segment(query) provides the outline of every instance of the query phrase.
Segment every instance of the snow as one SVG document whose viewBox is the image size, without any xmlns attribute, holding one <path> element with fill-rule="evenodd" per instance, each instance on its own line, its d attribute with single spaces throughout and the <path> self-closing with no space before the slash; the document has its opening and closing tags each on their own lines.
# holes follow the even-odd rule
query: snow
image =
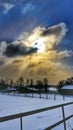
<svg viewBox="0 0 73 130">
<path fill-rule="evenodd" d="M 9 87 L 4 91 L 16 91 L 16 88 L 12 88 L 11 86 L 11 88 Z"/>
<path fill-rule="evenodd" d="M 0 94 L 0 117 L 14 114 L 19 113 L 25 112 L 41 108 L 43 108 L 56 105 L 69 102 L 72 101 L 73 101 L 73 99 L 68 97 L 67 99 L 67 96 L 65 101 L 62 100 L 64 99 L 59 96 L 57 96 L 57 99 L 55 100 L 52 99 L 54 98 L 48 99 L 32 98 L 28 97 L 24 97 L 24 95 L 18 96 L 6 95 Z M 62 119 L 62 112 L 61 108 L 56 108 L 58 109 L 51 110 L 44 112 L 36 114 L 29 116 L 23 117 L 23 130 L 42 130 L 53 124 Z M 0 123 L 0 130 L 20 130 L 20 119 L 17 119 L 13 120 Z M 73 105 L 72 105 L 65 107 L 65 113 L 67 117 L 68 115 L 73 114 Z M 73 126 L 73 119 L 72 119 L 68 121 L 67 122 L 67 130 L 72 130 Z M 63 124 L 60 125 L 53 129 L 54 130 L 63 130 L 64 128 L 63 129 Z M 51 96 L 53 96 L 52 94 Z M 59 100 L 58 98 L 59 97 Z"/>
<path fill-rule="evenodd" d="M 60 89 L 72 89 L 73 91 L 73 85 L 65 85 Z"/>
<path fill-rule="evenodd" d="M 57 89 L 55 87 L 51 87 L 50 86 L 49 91 L 56 92 L 57 92 Z"/>
</svg>

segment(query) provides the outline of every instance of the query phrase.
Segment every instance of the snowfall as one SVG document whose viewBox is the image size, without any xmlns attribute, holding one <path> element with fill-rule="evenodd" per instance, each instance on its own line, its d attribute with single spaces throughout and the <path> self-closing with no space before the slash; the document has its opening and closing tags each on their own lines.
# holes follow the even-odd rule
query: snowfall
<svg viewBox="0 0 73 130">
<path fill-rule="evenodd" d="M 73 101 L 73 97 L 68 97 L 70 96 L 65 97 L 65 100 L 63 100 L 63 97 L 59 95 L 58 94 L 55 101 L 54 99 L 54 95 L 52 94 L 48 95 L 48 99 L 44 98 L 46 95 L 42 96 L 43 98 L 39 98 L 39 95 L 36 95 L 34 98 L 30 97 L 25 97 L 24 94 L 18 95 L 14 95 L 10 94 L 12 95 L 2 94 L 0 92 L 0 117 L 8 116 L 9 115 L 16 114 L 29 111 L 52 106 L 65 103 L 71 102 Z M 23 130 L 43 130 L 48 127 L 52 125 L 62 119 L 63 119 L 62 112 L 61 108 L 57 108 L 57 109 L 50 110 L 36 114 L 34 114 L 30 116 L 26 116 L 22 118 L 23 124 Z M 20 119 L 16 119 L 12 120 L 3 122 L 0 123 L 0 130 L 20 130 Z M 65 115 L 67 116 L 73 114 L 73 103 L 72 105 L 66 106 L 65 109 Z M 72 118 L 66 122 L 67 128 L 67 130 L 72 130 L 73 128 L 73 118 Z M 52 129 L 54 130 L 64 130 L 63 124 L 62 124 L 58 126 L 54 128 Z"/>
</svg>

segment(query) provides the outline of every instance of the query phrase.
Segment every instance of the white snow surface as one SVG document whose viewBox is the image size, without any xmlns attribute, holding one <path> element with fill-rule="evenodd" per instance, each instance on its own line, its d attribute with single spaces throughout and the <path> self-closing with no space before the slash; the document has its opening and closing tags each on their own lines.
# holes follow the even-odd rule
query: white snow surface
<svg viewBox="0 0 73 130">
<path fill-rule="evenodd" d="M 43 108 L 56 105 L 69 102 L 72 101 L 73 101 L 73 99 L 68 97 L 69 98 L 65 98 L 68 100 L 63 101 L 63 99 L 59 97 L 58 99 L 58 96 L 56 100 L 50 99 L 43 99 L 27 97 L 17 96 L 4 95 L 0 94 L 0 117 L 1 117 L 14 114 L 25 112 L 38 109 L 41 108 Z M 51 110 L 36 114 L 29 116 L 23 117 L 23 130 L 43 130 L 49 126 L 53 124 L 62 119 L 62 112 L 61 108 L 59 108 Z M 14 119 L 16 120 L 12 120 L 0 123 L 0 130 L 20 130 L 20 119 Z M 73 105 L 71 105 L 66 107 L 65 108 L 65 115 L 67 116 L 71 114 L 73 114 Z M 67 121 L 67 130 L 72 130 L 73 126 L 73 118 Z M 54 128 L 53 130 L 64 130 L 63 124 L 59 125 L 59 126 Z"/>
<path fill-rule="evenodd" d="M 50 87 L 49 90 L 53 92 L 57 92 L 57 89 L 54 87 Z"/>
<path fill-rule="evenodd" d="M 60 89 L 69 89 L 73 90 L 73 85 L 65 85 Z"/>
</svg>

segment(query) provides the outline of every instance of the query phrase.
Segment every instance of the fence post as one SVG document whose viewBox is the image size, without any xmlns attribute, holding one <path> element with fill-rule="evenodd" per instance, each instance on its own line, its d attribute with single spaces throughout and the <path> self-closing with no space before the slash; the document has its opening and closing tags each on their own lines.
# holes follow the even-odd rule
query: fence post
<svg viewBox="0 0 73 130">
<path fill-rule="evenodd" d="M 39 98 L 41 98 L 41 92 L 39 92 Z"/>
<path fill-rule="evenodd" d="M 64 106 L 62 106 L 62 112 L 64 123 L 64 130 L 66 130 L 66 126 L 65 117 Z"/>
<path fill-rule="evenodd" d="M 56 100 L 56 93 L 54 93 L 54 100 Z"/>
<path fill-rule="evenodd" d="M 33 87 L 32 89 L 32 99 L 33 97 Z"/>
<path fill-rule="evenodd" d="M 63 95 L 63 100 L 65 100 L 65 95 Z"/>
<path fill-rule="evenodd" d="M 22 125 L 22 116 L 20 116 L 20 130 L 23 130 Z"/>
</svg>

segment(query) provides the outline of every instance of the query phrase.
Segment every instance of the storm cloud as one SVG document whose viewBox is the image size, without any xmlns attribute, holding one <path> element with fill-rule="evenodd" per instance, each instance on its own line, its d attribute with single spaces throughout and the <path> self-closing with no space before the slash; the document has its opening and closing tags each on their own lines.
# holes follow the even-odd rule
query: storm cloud
<svg viewBox="0 0 73 130">
<path fill-rule="evenodd" d="M 52 35 L 56 37 L 57 38 L 56 43 L 57 45 L 60 41 L 61 43 L 61 41 L 66 34 L 68 30 L 66 24 L 65 23 L 61 23 L 56 25 L 55 25 L 51 27 L 45 28 L 42 33 L 41 36 L 44 37 L 48 36 L 48 37 Z"/>
<path fill-rule="evenodd" d="M 53 82 L 51 83 L 53 84 L 58 83 L 59 80 L 63 79 L 63 75 L 64 77 L 64 79 L 72 75 L 72 67 L 68 66 L 67 64 L 63 62 L 64 59 L 68 59 L 73 56 L 73 52 L 70 50 L 64 49 L 66 50 L 59 50 L 55 48 L 54 47 L 61 44 L 62 40 L 63 40 L 64 36 L 66 36 L 68 30 L 65 23 L 63 23 L 63 22 L 58 24 L 46 27 L 37 26 L 30 32 L 29 33 L 25 32 L 20 35 L 19 38 L 11 43 L 7 43 L 5 42 L 1 43 L 1 48 L 2 46 L 1 52 L 2 56 L 5 56 L 7 60 L 3 67 L 2 65 L 0 71 L 0 77 L 9 78 L 14 78 L 14 80 L 16 80 L 21 76 L 28 78 L 33 78 L 34 80 L 39 79 L 43 80 L 42 79 L 46 76 L 49 80 L 49 83 Z M 5 43 L 5 44 L 3 47 L 3 43 Z M 42 49 L 42 51 L 39 50 Z M 31 75 L 32 72 L 32 77 Z"/>
<path fill-rule="evenodd" d="M 38 50 L 35 48 L 28 48 L 25 46 L 21 44 L 16 44 L 18 45 L 13 44 L 9 44 L 9 46 L 8 44 L 5 51 L 6 52 L 2 53 L 8 57 L 20 56 L 27 55 L 31 55 L 31 54 L 36 52 Z"/>
<path fill-rule="evenodd" d="M 38 79 L 42 79 L 46 76 L 49 80 L 49 83 L 56 83 L 60 80 L 64 78 L 66 78 L 72 75 L 73 77 L 73 0 L 60 0 L 62 1 L 56 0 L 46 0 L 46 2 L 43 0 L 0 0 L 0 78 L 14 78 L 14 80 L 20 77 L 21 76 L 28 78 L 33 78 L 34 80 Z"/>
<path fill-rule="evenodd" d="M 61 23 L 57 25 L 55 25 L 51 27 L 46 28 L 42 33 L 42 37 L 43 36 L 54 34 L 59 35 L 60 34 L 65 36 L 66 32 L 67 32 L 67 28 L 65 23 Z"/>
<path fill-rule="evenodd" d="M 15 41 L 9 44 L 7 44 L 7 46 L 3 54 L 7 56 L 8 57 L 21 56 L 25 55 L 24 56 L 33 54 L 34 53 L 41 52 L 43 53 L 44 51 L 48 51 L 48 48 L 50 52 L 50 49 L 54 49 L 53 47 L 57 45 L 58 43 L 59 45 L 61 41 L 66 34 L 68 30 L 65 23 L 59 23 L 61 24 L 54 25 L 50 27 L 45 28 L 43 27 L 36 27 L 34 30 L 29 33 L 25 33 L 25 32 L 21 34 L 19 38 Z"/>
</svg>

